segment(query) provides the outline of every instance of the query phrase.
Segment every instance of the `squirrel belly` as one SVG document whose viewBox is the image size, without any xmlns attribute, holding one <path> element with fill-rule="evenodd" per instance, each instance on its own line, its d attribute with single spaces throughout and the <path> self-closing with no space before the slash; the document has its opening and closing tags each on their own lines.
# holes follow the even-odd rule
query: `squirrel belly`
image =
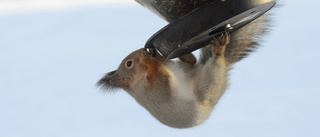
<svg viewBox="0 0 320 137">
<path fill-rule="evenodd" d="M 164 99 L 158 100 L 153 100 L 147 101 L 153 103 L 142 104 L 154 117 L 164 124 L 176 128 L 188 128 L 196 126 L 202 123 L 210 117 L 213 108 L 220 98 L 227 87 L 227 81 L 226 77 L 227 73 L 227 67 L 223 60 L 219 58 L 217 59 L 209 59 L 207 64 L 203 66 L 194 66 L 194 68 L 190 70 L 182 70 L 178 63 L 174 63 L 170 62 L 166 64 L 166 66 L 170 75 L 170 97 L 165 97 L 167 96 L 160 97 L 157 95 L 158 98 L 167 98 L 165 103 Z M 161 92 L 162 87 L 159 91 Z"/>
<path fill-rule="evenodd" d="M 221 40 L 216 40 L 216 42 L 209 47 L 210 51 L 208 52 L 213 52 L 211 57 L 203 64 L 190 65 L 183 62 L 174 62 L 169 60 L 164 62 L 158 61 L 159 59 L 147 62 L 148 70 L 153 70 L 152 74 L 140 81 L 140 83 L 135 82 L 134 86 L 130 90 L 126 91 L 131 94 L 139 104 L 145 108 L 157 119 L 162 123 L 168 126 L 176 128 L 188 128 L 196 126 L 202 123 L 209 118 L 214 106 L 227 88 L 227 64 L 224 55 L 224 50 L 221 52 L 221 48 L 225 48 L 228 42 L 220 43 Z M 228 34 L 220 39 L 225 39 L 230 38 Z M 155 68 L 152 66 L 158 66 Z M 157 63 L 161 62 L 161 64 Z"/>
</svg>

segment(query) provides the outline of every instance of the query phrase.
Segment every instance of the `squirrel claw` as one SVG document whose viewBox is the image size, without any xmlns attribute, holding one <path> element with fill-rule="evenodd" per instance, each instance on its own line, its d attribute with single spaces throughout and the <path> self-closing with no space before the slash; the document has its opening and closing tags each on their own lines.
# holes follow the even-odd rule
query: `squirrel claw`
<svg viewBox="0 0 320 137">
<path fill-rule="evenodd" d="M 211 45 L 213 46 L 213 51 L 212 49 L 213 54 L 218 55 L 216 56 L 224 55 L 225 50 L 226 48 L 226 44 L 227 46 L 230 42 L 230 34 L 226 32 L 224 33 L 222 33 L 221 36 L 213 40 Z"/>
</svg>

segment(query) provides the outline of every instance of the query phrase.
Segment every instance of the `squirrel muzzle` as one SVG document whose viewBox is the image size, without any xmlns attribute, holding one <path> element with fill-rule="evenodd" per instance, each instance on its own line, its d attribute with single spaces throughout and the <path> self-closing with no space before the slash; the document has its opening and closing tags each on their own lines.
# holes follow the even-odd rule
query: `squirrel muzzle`
<svg viewBox="0 0 320 137">
<path fill-rule="evenodd" d="M 156 48 L 152 45 L 146 45 L 144 49 L 153 57 L 156 57 L 157 56 L 157 52 Z"/>
</svg>

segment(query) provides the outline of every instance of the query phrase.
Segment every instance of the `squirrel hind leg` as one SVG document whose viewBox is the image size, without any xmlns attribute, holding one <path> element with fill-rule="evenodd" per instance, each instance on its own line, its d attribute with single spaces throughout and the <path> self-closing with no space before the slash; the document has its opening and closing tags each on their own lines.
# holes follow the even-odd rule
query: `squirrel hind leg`
<svg viewBox="0 0 320 137">
<path fill-rule="evenodd" d="M 219 56 L 224 55 L 226 48 L 226 47 L 230 42 L 230 34 L 226 33 L 227 34 L 223 34 L 219 37 L 213 40 L 211 46 L 212 46 L 212 50 L 213 54 Z"/>
<path fill-rule="evenodd" d="M 188 53 L 188 54 L 178 57 L 180 61 L 181 61 L 188 64 L 192 65 L 192 66 L 196 64 L 197 61 L 195 56 L 191 53 Z"/>
</svg>

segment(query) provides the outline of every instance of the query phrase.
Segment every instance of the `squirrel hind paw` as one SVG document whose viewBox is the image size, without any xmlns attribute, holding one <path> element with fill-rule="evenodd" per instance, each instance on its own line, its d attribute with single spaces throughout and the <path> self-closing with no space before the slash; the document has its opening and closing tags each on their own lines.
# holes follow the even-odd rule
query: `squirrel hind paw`
<svg viewBox="0 0 320 137">
<path fill-rule="evenodd" d="M 220 56 L 220 55 L 224 55 L 224 54 L 226 47 L 230 42 L 230 35 L 229 33 L 225 33 L 226 34 L 222 34 L 220 37 L 216 38 L 213 40 L 211 45 L 213 48 L 212 50 L 213 54 Z"/>
</svg>

